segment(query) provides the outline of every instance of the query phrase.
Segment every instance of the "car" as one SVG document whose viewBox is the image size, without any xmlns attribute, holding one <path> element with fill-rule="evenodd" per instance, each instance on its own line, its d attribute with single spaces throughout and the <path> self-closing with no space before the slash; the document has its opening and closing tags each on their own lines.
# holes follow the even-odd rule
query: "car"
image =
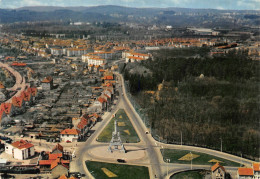
<svg viewBox="0 0 260 179">
<path fill-rule="evenodd" d="M 127 162 L 123 159 L 117 159 L 117 162 L 121 163 L 125 163 Z"/>
</svg>

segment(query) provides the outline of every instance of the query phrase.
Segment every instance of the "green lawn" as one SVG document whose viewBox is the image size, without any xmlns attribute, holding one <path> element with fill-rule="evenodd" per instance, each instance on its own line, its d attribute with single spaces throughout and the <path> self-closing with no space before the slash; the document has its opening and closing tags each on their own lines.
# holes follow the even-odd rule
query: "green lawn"
<svg viewBox="0 0 260 179">
<path fill-rule="evenodd" d="M 202 170 L 200 171 L 191 171 L 181 172 L 171 176 L 170 179 L 203 179 L 205 175 L 205 172 L 207 171 Z"/>
<path fill-rule="evenodd" d="M 104 170 L 104 168 L 108 170 L 117 176 L 112 178 L 125 179 L 149 179 L 149 172 L 147 167 L 141 166 L 137 166 L 121 164 L 117 164 L 98 162 L 91 161 L 87 161 L 85 162 L 90 173 L 97 179 L 101 179 L 110 178 L 103 172 L 102 167 Z"/>
<path fill-rule="evenodd" d="M 222 162 L 220 164 L 224 166 L 240 166 L 240 164 L 232 161 L 221 158 L 214 156 L 202 153 L 192 151 L 192 154 L 199 155 L 199 157 L 193 159 L 192 162 L 192 164 L 203 165 L 212 165 L 216 163 L 212 162 L 208 162 L 213 159 L 220 161 Z M 178 160 L 182 157 L 190 153 L 190 151 L 184 150 L 166 149 L 161 149 L 161 152 L 165 161 L 165 159 L 170 159 L 170 163 L 190 164 L 191 162 L 191 161 L 183 160 Z"/>
<path fill-rule="evenodd" d="M 113 130 L 114 132 L 114 120 L 116 119 L 118 123 L 118 131 L 120 132 L 120 136 L 123 143 L 127 143 L 125 142 L 131 143 L 135 143 L 140 141 L 140 140 L 134 128 L 127 115 L 123 109 L 119 109 L 115 116 L 109 123 L 97 138 L 97 141 L 102 142 L 110 142 L 112 135 Z M 126 126 L 121 126 L 124 125 Z"/>
</svg>

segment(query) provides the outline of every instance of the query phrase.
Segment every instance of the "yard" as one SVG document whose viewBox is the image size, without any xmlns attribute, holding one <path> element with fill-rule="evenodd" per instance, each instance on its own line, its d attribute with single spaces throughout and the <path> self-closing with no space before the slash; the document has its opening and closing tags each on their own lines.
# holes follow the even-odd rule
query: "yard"
<svg viewBox="0 0 260 179">
<path fill-rule="evenodd" d="M 120 164 L 106 163 L 102 162 L 86 161 L 86 165 L 89 171 L 93 176 L 95 178 L 103 178 L 101 179 L 107 178 L 111 178 L 111 177 L 120 179 L 149 179 L 149 172 L 147 167 L 141 166 L 126 165 Z"/>
<path fill-rule="evenodd" d="M 218 157 L 211 155 L 206 154 L 192 151 L 192 152 L 185 150 L 167 149 L 162 149 L 161 152 L 163 156 L 164 160 L 169 159 L 171 163 L 190 164 L 192 159 L 192 164 L 199 165 L 212 165 L 216 163 L 217 162 L 224 166 L 240 166 L 240 164 L 235 162 Z"/>
<path fill-rule="evenodd" d="M 97 141 L 102 142 L 110 142 L 110 141 L 112 137 L 112 133 L 114 130 L 114 121 L 117 120 L 118 131 L 120 132 L 120 136 L 123 143 L 135 143 L 140 141 L 140 140 L 133 126 L 126 113 L 123 109 L 119 109 L 116 114 L 102 132 L 99 136 L 97 140 Z"/>
</svg>

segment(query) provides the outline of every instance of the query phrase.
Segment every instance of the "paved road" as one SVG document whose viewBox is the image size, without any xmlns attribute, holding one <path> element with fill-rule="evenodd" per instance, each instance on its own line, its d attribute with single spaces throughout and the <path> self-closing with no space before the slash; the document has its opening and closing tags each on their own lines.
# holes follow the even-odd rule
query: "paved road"
<svg viewBox="0 0 260 179">
<path fill-rule="evenodd" d="M 147 129 L 143 123 L 140 117 L 136 112 L 133 107 L 126 95 L 122 75 L 116 73 L 119 80 L 119 88 L 118 88 L 120 96 L 118 101 L 116 105 L 113 110 L 109 113 L 105 113 L 103 117 L 103 121 L 98 123 L 93 129 L 95 131 L 87 141 L 77 149 L 76 153 L 77 157 L 75 161 L 73 161 L 71 170 L 80 172 L 86 174 L 86 178 L 93 178 L 91 174 L 92 171 L 88 171 L 85 165 L 85 160 L 91 160 L 109 162 L 116 162 L 115 160 L 113 161 L 104 159 L 96 158 L 90 155 L 88 151 L 96 149 L 95 147 L 107 145 L 109 144 L 102 144 L 97 142 L 96 139 L 108 123 L 113 115 L 119 108 L 123 108 L 126 112 L 140 138 L 141 142 L 134 144 L 126 144 L 132 146 L 137 146 L 145 148 L 147 153 L 148 158 L 138 161 L 128 162 L 128 164 L 148 166 L 150 174 L 150 178 L 167 178 L 173 173 L 190 169 L 190 165 L 176 164 L 171 163 L 169 164 L 164 162 L 160 151 L 161 147 L 173 149 L 179 149 L 193 151 L 201 152 L 235 161 L 236 162 L 240 162 L 246 165 L 251 164 L 252 161 L 218 151 L 203 148 L 168 144 L 160 143 L 153 138 L 150 134 L 146 134 Z M 193 165 L 193 169 L 210 169 L 211 166 L 207 165 Z M 226 167 L 227 169 L 233 171 L 238 169 L 234 167 Z"/>
<path fill-rule="evenodd" d="M 15 70 L 7 64 L 1 63 L 0 61 L 0 68 L 5 68 L 7 70 L 15 77 L 16 81 L 15 85 L 13 87 L 6 89 L 10 91 L 14 91 L 18 90 L 16 94 L 13 96 L 15 96 L 19 97 L 21 93 L 21 92 L 25 90 L 26 86 L 28 86 L 25 82 L 25 78 L 20 75 L 20 73 Z M 7 103 L 11 102 L 11 98 L 5 102 L 7 102 Z"/>
</svg>

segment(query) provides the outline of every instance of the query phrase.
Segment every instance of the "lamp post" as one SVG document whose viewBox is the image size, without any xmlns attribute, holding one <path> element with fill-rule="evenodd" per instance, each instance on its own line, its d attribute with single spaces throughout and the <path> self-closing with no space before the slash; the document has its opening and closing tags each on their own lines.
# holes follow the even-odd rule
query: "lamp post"
<svg viewBox="0 0 260 179">
<path fill-rule="evenodd" d="M 182 130 L 181 132 L 181 146 L 182 144 Z"/>
<path fill-rule="evenodd" d="M 170 161 L 170 159 L 166 159 L 167 165 L 167 178 L 169 178 L 168 173 L 168 168 Z"/>
<path fill-rule="evenodd" d="M 161 146 L 162 151 L 162 155 L 163 159 L 164 157 L 163 153 L 164 154 L 163 146 Z"/>
</svg>

